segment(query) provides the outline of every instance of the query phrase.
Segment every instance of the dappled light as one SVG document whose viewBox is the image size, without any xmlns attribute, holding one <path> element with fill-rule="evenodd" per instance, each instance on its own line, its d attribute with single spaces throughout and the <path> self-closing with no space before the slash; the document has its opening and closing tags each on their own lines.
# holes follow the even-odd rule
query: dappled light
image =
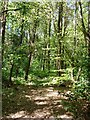
<svg viewBox="0 0 90 120">
<path fill-rule="evenodd" d="M 24 111 L 20 111 L 14 114 L 10 114 L 9 116 L 6 117 L 9 118 L 20 118 L 26 115 L 26 112 Z"/>
<path fill-rule="evenodd" d="M 42 102 L 38 101 L 40 102 L 34 102 L 38 105 L 46 105 L 47 103 L 47 101 L 40 101 Z"/>
<path fill-rule="evenodd" d="M 47 119 L 49 118 L 65 120 L 73 120 L 74 118 L 74 114 L 78 114 L 83 112 L 82 107 L 83 106 L 85 102 L 82 100 L 78 100 L 78 102 L 75 100 L 70 100 L 69 97 L 71 94 L 71 93 L 70 89 L 65 88 L 49 87 L 50 86 L 45 87 L 39 86 L 39 87 L 23 85 L 19 85 L 18 88 L 18 90 L 12 89 L 8 89 L 9 92 L 6 91 L 3 95 L 3 115 L 2 119 L 4 120 L 4 118 L 21 118 L 19 119 L 27 118 L 31 118 L 33 119 L 38 118 Z M 74 112 L 73 110 L 74 108 Z M 88 103 L 87 104 L 88 106 Z M 68 111 L 69 110 L 71 111 Z M 79 110 L 79 113 L 78 112 Z M 75 112 L 77 113 L 74 113 Z"/>
<path fill-rule="evenodd" d="M 49 97 L 51 97 L 58 96 L 58 92 L 50 92 L 46 95 Z"/>
<path fill-rule="evenodd" d="M 53 118 L 51 117 L 55 118 L 59 115 L 61 114 L 61 115 L 66 113 L 66 109 L 65 111 L 63 104 L 62 106 L 62 99 L 65 99 L 63 95 L 62 97 L 58 94 L 58 90 L 55 89 L 57 88 L 51 87 L 45 87 L 33 88 L 29 86 L 23 87 L 24 86 L 20 86 L 18 87 L 18 91 L 16 91 L 17 94 L 17 92 L 19 93 L 15 96 L 13 96 L 13 94 L 12 95 L 8 95 L 9 99 L 7 99 L 4 95 L 3 102 L 6 102 L 7 106 L 7 107 L 3 105 L 3 116 L 5 116 L 7 118 L 26 118 L 24 117 L 29 118 Z M 22 92 L 22 87 L 24 88 Z M 9 103 L 9 107 L 8 105 L 7 103 Z M 14 98 L 12 99 L 11 99 L 12 97 Z M 7 101 L 4 100 L 6 99 Z M 6 110 L 9 109 L 8 111 Z M 20 87 L 20 90 L 19 88 Z"/>
<path fill-rule="evenodd" d="M 2 91 L 0 90 L 2 94 L 2 120 L 11 120 L 9 119 L 18 120 L 29 119 L 33 120 L 37 119 L 42 120 L 46 120 L 50 119 L 57 120 L 90 120 L 90 0 L 86 3 L 85 0 L 65 0 L 48 0 L 41 0 L 41 2 L 35 2 L 36 0 L 27 0 L 22 2 L 22 0 L 16 0 L 18 2 L 13 2 L 14 0 L 0 0 L 0 12 L 1 42 L 0 46 L 1 50 L 0 54 L 1 58 L 0 65 L 2 68 L 0 75 L 2 76 L 2 85 Z M 29 3 L 28 1 L 33 1 Z"/>
<path fill-rule="evenodd" d="M 73 117 L 71 116 L 69 116 L 65 114 L 66 115 L 62 115 L 59 117 L 63 120 L 73 120 Z"/>
</svg>

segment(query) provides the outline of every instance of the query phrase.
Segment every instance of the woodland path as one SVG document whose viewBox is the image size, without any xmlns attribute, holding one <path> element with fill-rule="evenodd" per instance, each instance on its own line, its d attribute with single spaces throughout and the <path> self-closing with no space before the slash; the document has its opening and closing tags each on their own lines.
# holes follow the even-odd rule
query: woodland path
<svg viewBox="0 0 90 120">
<path fill-rule="evenodd" d="M 7 118 L 10 119 L 10 118 L 22 120 L 23 118 L 27 118 L 29 120 L 30 118 L 33 119 L 37 119 L 37 118 L 42 120 L 49 119 L 58 120 L 72 120 L 72 114 L 64 109 L 64 108 L 62 104 L 62 100 L 67 100 L 67 97 L 64 96 L 64 92 L 65 93 L 68 91 L 62 88 L 62 92 L 59 94 L 57 89 L 53 88 L 55 87 L 39 87 L 23 86 L 19 86 L 18 89 L 14 90 L 12 90 L 12 92 L 7 95 L 6 96 L 7 92 L 4 96 L 3 94 L 3 120 Z"/>
</svg>

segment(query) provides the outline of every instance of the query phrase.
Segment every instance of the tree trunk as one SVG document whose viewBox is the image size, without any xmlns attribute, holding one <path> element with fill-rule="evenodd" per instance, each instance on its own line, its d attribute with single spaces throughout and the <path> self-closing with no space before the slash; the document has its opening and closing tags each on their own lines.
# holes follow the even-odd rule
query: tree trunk
<svg viewBox="0 0 90 120">
<path fill-rule="evenodd" d="M 51 19 L 50 17 L 49 28 L 49 38 L 48 49 L 49 47 L 48 52 L 48 71 L 50 74 L 50 42 L 51 30 Z"/>
<path fill-rule="evenodd" d="M 60 73 L 61 65 L 61 51 L 62 43 L 61 45 L 62 32 L 62 20 L 63 6 L 63 2 L 60 2 L 59 5 L 58 20 L 58 45 L 59 43 L 58 48 L 58 59 L 59 57 L 58 62 L 58 75 L 61 76 L 61 71 Z"/>
<path fill-rule="evenodd" d="M 23 41 L 23 36 L 24 38 L 23 33 L 23 29 L 24 25 L 23 27 L 24 23 L 24 20 L 22 18 L 21 30 L 20 41 L 20 45 L 21 45 Z"/>
<path fill-rule="evenodd" d="M 77 0 L 75 0 L 75 7 L 74 20 L 74 45 L 75 49 L 74 50 L 76 49 L 77 43 Z"/>
<path fill-rule="evenodd" d="M 46 68 L 46 51 L 45 49 L 43 52 L 43 66 L 42 64 L 43 68 L 43 72 Z M 46 45 L 43 47 L 46 49 Z"/>
<path fill-rule="evenodd" d="M 38 21 L 37 19 L 35 22 L 32 30 L 33 34 L 31 40 L 29 40 L 29 56 L 28 63 L 26 67 L 27 67 L 26 70 L 25 76 L 25 80 L 28 80 L 28 76 L 31 62 L 32 55 L 34 50 L 34 46 L 36 35 L 36 29 L 38 24 L 37 20 Z M 30 35 L 30 32 L 29 33 Z"/>
<path fill-rule="evenodd" d="M 43 72 L 46 68 L 46 54 L 47 42 L 45 40 L 47 37 L 47 22 L 46 25 L 44 33 L 44 43 L 45 43 L 43 47 L 44 47 L 43 56 L 43 66 L 42 64 L 43 68 Z"/>
<path fill-rule="evenodd" d="M 25 80 L 28 80 L 28 77 L 30 66 L 32 54 L 32 52 L 30 52 L 30 53 L 27 66 L 25 76 Z"/>
<path fill-rule="evenodd" d="M 87 47 L 87 40 L 89 36 L 87 33 L 84 22 L 83 15 L 82 6 L 81 1 L 79 1 L 80 11 L 81 18 L 82 28 L 82 32 L 83 32 L 86 45 Z"/>
<path fill-rule="evenodd" d="M 6 21 L 7 11 L 4 13 L 2 13 L 2 32 L 1 30 L 2 34 L 2 62 L 3 60 L 4 48 L 5 37 L 5 33 Z M 3 1 L 3 10 L 1 11 L 5 11 L 6 10 L 8 5 L 8 1 L 6 0 L 7 1 Z"/>
<path fill-rule="evenodd" d="M 11 66 L 9 78 L 9 84 L 12 85 L 12 75 L 14 66 L 14 62 Z"/>
<path fill-rule="evenodd" d="M 88 79 L 90 84 L 90 0 L 88 2 L 88 31 L 86 31 L 86 30 L 83 18 L 82 5 L 80 0 L 79 4 L 80 8 L 80 12 L 82 23 L 82 32 L 83 32 L 86 43 L 88 43 L 87 47 L 88 49 Z"/>
<path fill-rule="evenodd" d="M 88 39 L 89 39 L 88 42 L 88 74 L 89 84 L 90 82 L 90 37 Z M 89 37 L 90 35 L 90 0 L 88 2 L 88 31 Z"/>
</svg>

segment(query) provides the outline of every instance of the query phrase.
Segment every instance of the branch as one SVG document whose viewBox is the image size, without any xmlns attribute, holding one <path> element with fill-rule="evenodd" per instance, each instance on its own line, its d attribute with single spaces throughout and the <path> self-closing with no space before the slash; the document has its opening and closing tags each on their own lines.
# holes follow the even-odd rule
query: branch
<svg viewBox="0 0 90 120">
<path fill-rule="evenodd" d="M 1 14 L 6 13 L 4 12 L 15 11 L 22 9 L 23 8 L 17 8 L 15 9 L 11 9 L 5 10 L 1 12 L 0 13 Z"/>
</svg>

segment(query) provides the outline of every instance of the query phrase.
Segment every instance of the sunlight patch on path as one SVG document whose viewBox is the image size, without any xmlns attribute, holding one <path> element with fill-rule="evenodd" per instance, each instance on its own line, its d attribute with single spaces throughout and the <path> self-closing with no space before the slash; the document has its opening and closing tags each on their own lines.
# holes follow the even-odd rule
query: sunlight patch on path
<svg viewBox="0 0 90 120">
<path fill-rule="evenodd" d="M 51 97 L 58 97 L 58 92 L 56 91 L 52 92 L 50 92 L 46 94 L 46 96 Z"/>
<path fill-rule="evenodd" d="M 61 118 L 61 120 L 73 120 L 73 117 L 71 116 L 69 116 L 65 114 L 63 115 L 57 116 L 57 118 Z"/>
<path fill-rule="evenodd" d="M 45 118 L 49 117 L 51 113 L 50 112 L 50 111 L 46 109 L 41 111 L 42 110 L 39 109 L 35 110 L 33 114 L 31 116 L 32 119 L 33 117 L 36 118 Z"/>
<path fill-rule="evenodd" d="M 36 100 L 49 100 L 49 98 L 47 97 L 37 96 L 33 99 Z"/>
<path fill-rule="evenodd" d="M 25 95 L 25 97 L 30 99 L 31 101 L 31 96 L 29 95 Z"/>
<path fill-rule="evenodd" d="M 14 114 L 10 114 L 9 116 L 6 117 L 9 118 L 18 118 L 22 117 L 26 115 L 26 111 L 20 111 Z"/>
<path fill-rule="evenodd" d="M 47 101 L 38 102 L 40 101 L 34 103 L 38 104 L 36 105 L 46 105 L 47 103 Z"/>
</svg>

